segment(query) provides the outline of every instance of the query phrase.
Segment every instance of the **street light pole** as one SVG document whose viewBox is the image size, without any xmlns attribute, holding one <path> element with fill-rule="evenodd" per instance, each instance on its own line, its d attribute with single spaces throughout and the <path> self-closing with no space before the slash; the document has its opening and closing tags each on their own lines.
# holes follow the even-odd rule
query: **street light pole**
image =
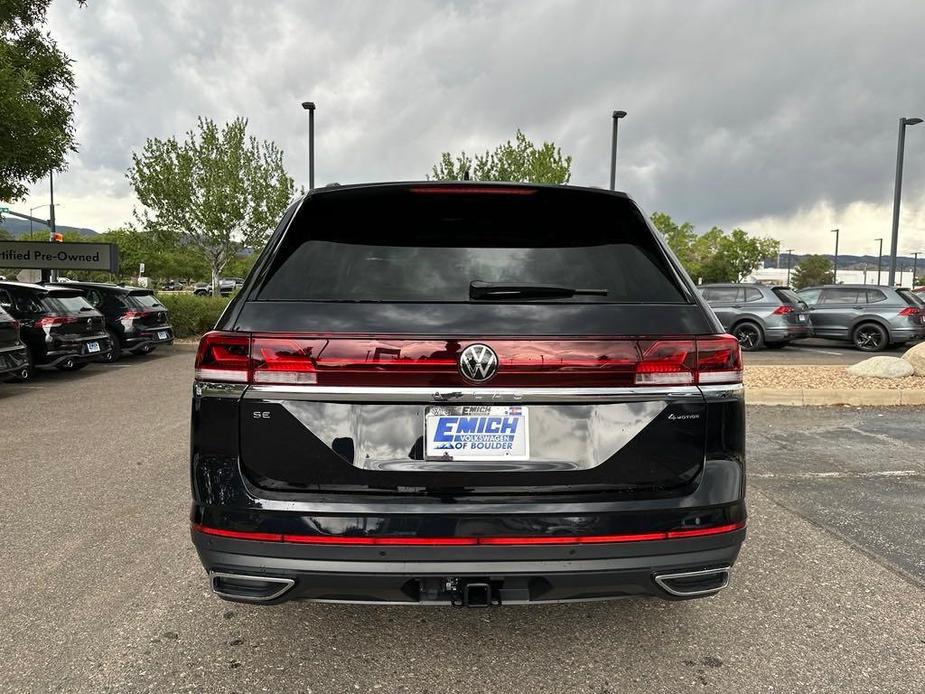
<svg viewBox="0 0 925 694">
<path fill-rule="evenodd" d="M 912 255 L 914 260 L 913 261 L 912 284 L 912 288 L 916 287 L 915 286 L 917 274 L 917 259 L 920 253 L 921 252 L 913 252 Z"/>
<path fill-rule="evenodd" d="M 611 165 L 610 176 L 610 190 L 614 192 L 616 183 L 616 165 L 617 153 L 618 131 L 618 122 L 627 115 L 627 111 L 620 111 L 614 110 L 612 116 L 613 121 L 612 132 Z"/>
<path fill-rule="evenodd" d="M 889 275 L 889 286 L 895 286 L 895 274 L 897 258 L 899 223 L 901 196 L 904 150 L 905 132 L 906 126 L 920 124 L 923 119 L 900 117 L 899 122 L 899 128 L 897 150 L 896 169 L 894 185 L 894 195 L 891 240 L 891 251 Z"/>
<path fill-rule="evenodd" d="M 792 257 L 792 253 L 794 249 L 787 249 L 786 252 L 788 257 L 787 268 L 787 275 L 785 284 L 789 287 L 790 285 L 790 280 Z"/>
<path fill-rule="evenodd" d="M 879 247 L 877 263 L 877 286 L 881 285 L 881 270 L 882 252 L 883 238 L 878 238 L 874 240 L 879 242 Z"/>
<path fill-rule="evenodd" d="M 835 244 L 835 249 L 833 267 L 833 284 L 837 284 L 837 275 L 838 253 L 840 229 L 833 229 L 830 233 L 835 233 L 836 237 Z"/>
<path fill-rule="evenodd" d="M 309 112 L 309 190 L 314 190 L 314 119 L 315 103 L 307 101 L 302 103 L 302 107 Z"/>
</svg>

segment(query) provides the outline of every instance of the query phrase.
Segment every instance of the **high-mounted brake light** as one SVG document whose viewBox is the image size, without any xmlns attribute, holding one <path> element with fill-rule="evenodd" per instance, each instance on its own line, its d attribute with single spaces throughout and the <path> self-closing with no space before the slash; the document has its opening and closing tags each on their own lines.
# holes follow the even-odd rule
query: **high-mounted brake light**
<svg viewBox="0 0 925 694">
<path fill-rule="evenodd" d="M 532 195 L 538 191 L 534 188 L 507 186 L 447 185 L 440 186 L 414 187 L 409 190 L 415 194 L 432 194 L 436 195 L 457 194 L 502 195 Z"/>
<path fill-rule="evenodd" d="M 790 304 L 784 304 L 779 306 L 773 311 L 773 315 L 784 315 L 792 313 L 794 309 Z"/>
</svg>

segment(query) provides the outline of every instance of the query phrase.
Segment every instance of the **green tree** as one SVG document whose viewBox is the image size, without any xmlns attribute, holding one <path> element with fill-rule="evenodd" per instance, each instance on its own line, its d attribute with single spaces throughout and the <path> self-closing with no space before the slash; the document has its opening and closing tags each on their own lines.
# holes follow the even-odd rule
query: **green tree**
<svg viewBox="0 0 925 694">
<path fill-rule="evenodd" d="M 16 200 L 25 196 L 30 185 L 50 172 L 63 168 L 65 155 L 75 147 L 73 117 L 75 83 L 69 58 L 42 29 L 50 0 L 0 0 L 0 125 L 0 200 Z"/>
<path fill-rule="evenodd" d="M 801 289 L 806 287 L 833 283 L 833 263 L 824 255 L 810 255 L 803 258 L 792 272 L 792 283 L 795 289 Z"/>
<path fill-rule="evenodd" d="M 211 119 L 199 118 L 196 131 L 188 132 L 184 141 L 148 139 L 140 154 L 133 152 L 133 164 L 127 175 L 144 209 L 135 213 L 144 229 L 198 252 L 210 267 L 214 294 L 219 292 L 218 278 L 226 264 L 235 257 L 242 246 L 258 250 L 262 248 L 270 231 L 276 224 L 295 192 L 294 180 L 287 175 L 283 163 L 283 152 L 271 141 L 260 142 L 246 133 L 247 120 L 239 117 L 220 128 Z"/>
<path fill-rule="evenodd" d="M 487 151 L 482 155 L 476 155 L 474 160 L 464 151 L 454 157 L 448 152 L 442 152 L 440 161 L 432 167 L 431 178 L 438 180 L 456 180 L 505 181 L 558 184 L 569 183 L 572 156 L 563 156 L 561 149 L 550 142 L 544 142 L 538 149 L 518 128 L 514 142 L 509 141 L 496 147 L 494 151 Z"/>
<path fill-rule="evenodd" d="M 0 228 L 0 240 L 4 241 L 8 241 L 13 239 L 12 234 L 7 230 L 3 228 Z"/>
<path fill-rule="evenodd" d="M 777 256 L 780 246 L 778 241 L 768 238 L 760 238 L 750 237 L 744 230 L 737 228 L 728 234 L 717 228 L 713 229 L 718 232 L 715 251 L 703 265 L 702 272 L 704 282 L 739 282 L 755 270 L 764 259 Z"/>
<path fill-rule="evenodd" d="M 718 227 L 713 227 L 708 232 L 698 235 L 691 223 L 677 224 L 667 213 L 657 212 L 651 216 L 652 223 L 663 235 L 667 243 L 690 275 L 696 282 L 738 282 L 755 270 L 764 259 L 775 256 L 779 251 L 779 242 L 769 238 L 750 237 L 744 230 L 737 228 L 728 234 Z"/>
</svg>

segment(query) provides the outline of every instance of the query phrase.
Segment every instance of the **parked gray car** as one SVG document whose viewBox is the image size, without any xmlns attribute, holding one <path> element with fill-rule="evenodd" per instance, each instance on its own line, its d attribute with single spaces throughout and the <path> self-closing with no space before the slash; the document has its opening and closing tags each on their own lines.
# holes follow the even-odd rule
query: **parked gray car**
<svg viewBox="0 0 925 694">
<path fill-rule="evenodd" d="M 882 351 L 892 344 L 900 344 L 925 337 L 925 317 L 921 302 L 909 289 L 896 289 L 884 286 L 854 285 L 847 284 L 805 288 L 797 294 L 810 307 L 814 336 L 840 340 L 849 340 L 860 350 L 870 352 Z"/>
<path fill-rule="evenodd" d="M 737 338 L 743 350 L 752 351 L 763 347 L 776 348 L 784 347 L 794 340 L 809 337 L 812 333 L 811 323 L 806 306 L 789 287 L 772 287 L 755 284 L 711 284 L 699 287 L 702 294 L 726 329 Z"/>
</svg>

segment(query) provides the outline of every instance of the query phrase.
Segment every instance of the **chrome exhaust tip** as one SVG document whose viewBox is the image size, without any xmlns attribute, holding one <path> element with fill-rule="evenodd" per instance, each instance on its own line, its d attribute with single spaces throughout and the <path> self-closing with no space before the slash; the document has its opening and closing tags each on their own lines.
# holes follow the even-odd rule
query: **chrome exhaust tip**
<svg viewBox="0 0 925 694">
<path fill-rule="evenodd" d="M 209 571 L 211 590 L 220 597 L 231 600 L 253 602 L 267 602 L 281 597 L 295 585 L 295 579 L 280 577 L 246 575 L 214 571 Z"/>
<path fill-rule="evenodd" d="M 716 593 L 728 586 L 729 580 L 730 566 L 693 571 L 665 573 L 655 574 L 654 579 L 657 585 L 669 594 L 676 597 L 693 597 L 709 595 Z"/>
</svg>

